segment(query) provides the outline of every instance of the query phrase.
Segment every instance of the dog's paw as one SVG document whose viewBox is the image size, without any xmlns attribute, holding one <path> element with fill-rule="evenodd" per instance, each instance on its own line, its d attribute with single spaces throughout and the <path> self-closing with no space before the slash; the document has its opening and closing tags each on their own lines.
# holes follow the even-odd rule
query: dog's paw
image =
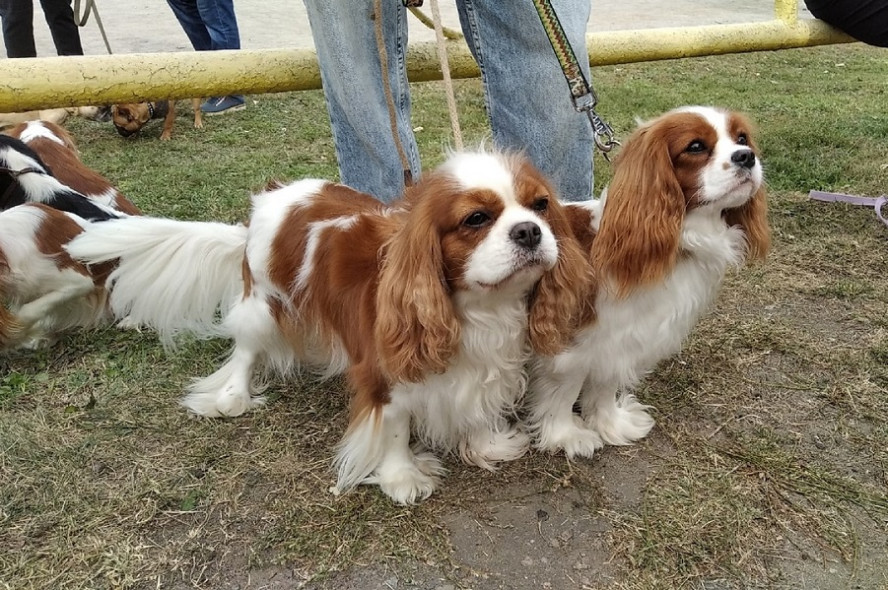
<svg viewBox="0 0 888 590">
<path fill-rule="evenodd" d="M 579 416 L 573 415 L 570 422 L 541 424 L 538 430 L 536 445 L 539 450 L 555 453 L 562 451 L 570 458 L 579 457 L 591 458 L 597 450 L 603 447 L 604 443 L 598 432 L 586 426 Z"/>
<path fill-rule="evenodd" d="M 265 404 L 266 400 L 263 396 L 252 396 L 247 392 L 234 391 L 230 388 L 217 392 L 192 392 L 183 399 L 181 403 L 192 412 L 198 415 L 208 417 L 233 417 L 241 415 L 248 411 Z"/>
<path fill-rule="evenodd" d="M 505 432 L 500 432 L 487 429 L 475 433 L 460 445 L 460 456 L 465 462 L 491 471 L 495 470 L 496 463 L 515 460 L 523 456 L 530 447 L 530 438 L 525 432 L 517 427 L 513 427 Z"/>
<path fill-rule="evenodd" d="M 397 462 L 391 461 L 380 466 L 374 475 L 365 482 L 378 485 L 382 491 L 396 503 L 404 505 L 413 504 L 429 497 L 437 487 L 440 477 L 445 471 L 439 460 L 433 455 L 429 453 L 423 453 L 416 456 L 413 462 Z"/>
<path fill-rule="evenodd" d="M 645 437 L 655 424 L 655 420 L 648 413 L 649 406 L 640 403 L 634 395 L 626 395 L 617 401 L 613 409 L 607 412 L 597 412 L 591 416 L 587 417 L 587 424 L 599 434 L 604 442 L 611 445 L 628 445 Z"/>
</svg>

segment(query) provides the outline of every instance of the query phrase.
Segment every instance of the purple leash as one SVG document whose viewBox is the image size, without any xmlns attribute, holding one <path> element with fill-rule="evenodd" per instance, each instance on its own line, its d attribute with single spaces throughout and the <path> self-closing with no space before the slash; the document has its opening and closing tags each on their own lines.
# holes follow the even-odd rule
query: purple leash
<svg viewBox="0 0 888 590">
<path fill-rule="evenodd" d="M 869 206 L 874 208 L 877 216 L 882 223 L 888 226 L 888 220 L 882 213 L 882 209 L 888 202 L 888 196 L 884 195 L 877 197 L 865 197 L 836 193 L 831 193 L 811 190 L 809 194 L 809 199 L 827 202 L 842 202 L 857 205 Z"/>
</svg>

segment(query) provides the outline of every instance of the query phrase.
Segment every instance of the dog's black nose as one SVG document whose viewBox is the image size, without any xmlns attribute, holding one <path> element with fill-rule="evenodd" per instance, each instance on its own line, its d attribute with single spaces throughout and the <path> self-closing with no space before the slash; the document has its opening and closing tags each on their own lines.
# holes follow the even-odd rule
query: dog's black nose
<svg viewBox="0 0 888 590">
<path fill-rule="evenodd" d="M 512 240 L 521 246 L 527 249 L 533 249 L 540 243 L 542 234 L 540 227 L 532 222 L 523 222 L 515 225 L 510 231 L 509 235 Z"/>
<path fill-rule="evenodd" d="M 744 168 L 752 168 L 755 164 L 756 160 L 755 153 L 750 149 L 741 149 L 734 152 L 731 156 L 732 163 Z"/>
</svg>

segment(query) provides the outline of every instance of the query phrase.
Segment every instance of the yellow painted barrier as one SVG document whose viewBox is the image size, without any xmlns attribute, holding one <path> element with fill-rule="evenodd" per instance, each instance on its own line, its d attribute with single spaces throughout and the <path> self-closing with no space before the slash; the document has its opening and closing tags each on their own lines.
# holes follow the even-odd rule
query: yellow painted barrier
<svg viewBox="0 0 888 590">
<path fill-rule="evenodd" d="M 798 7 L 797 0 L 775 0 L 775 15 L 777 19 L 791 25 L 795 23 L 798 19 Z"/>
<path fill-rule="evenodd" d="M 309 49 L 256 50 L 191 52 L 1 60 L 0 65 L 0 113 L 89 104 L 108 104 L 152 99 L 201 97 L 234 93 L 256 94 L 321 88 L 316 55 Z M 854 40 L 817 20 L 797 20 L 795 1 L 777 0 L 775 4 L 776 20 L 759 23 L 592 33 L 587 38 L 592 66 L 688 57 L 781 49 L 850 42 Z M 434 43 L 423 43 L 409 48 L 408 75 L 412 81 L 440 80 L 441 74 Z M 478 69 L 464 41 L 447 41 L 452 78 L 478 77 Z"/>
</svg>

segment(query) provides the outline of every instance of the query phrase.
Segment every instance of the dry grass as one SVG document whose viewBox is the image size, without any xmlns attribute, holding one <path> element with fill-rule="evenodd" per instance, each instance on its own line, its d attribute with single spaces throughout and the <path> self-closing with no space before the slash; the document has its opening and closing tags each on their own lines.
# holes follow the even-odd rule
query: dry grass
<svg viewBox="0 0 888 590">
<path fill-rule="evenodd" d="M 0 355 L 0 588 L 383 588 L 393 578 L 402 587 L 549 588 L 887 588 L 888 556 L 888 232 L 868 209 L 807 201 L 809 188 L 877 195 L 888 185 L 888 62 L 883 51 L 859 45 L 602 68 L 595 73 L 603 111 L 624 135 L 636 116 L 646 117 L 685 103 L 718 104 L 750 112 L 760 128 L 770 186 L 774 249 L 767 263 L 730 275 L 715 310 L 702 321 L 680 355 L 664 363 L 639 391 L 641 398 L 656 407 L 657 427 L 649 439 L 629 449 L 607 449 L 593 461 L 568 462 L 564 457 L 533 454 L 492 474 L 447 462 L 452 471 L 441 491 L 419 507 L 395 507 L 373 488 L 334 498 L 329 461 L 345 421 L 346 401 L 342 383 L 299 379 L 271 382 L 269 408 L 232 420 L 194 420 L 176 403 L 188 379 L 210 372 L 227 347 L 224 342 L 188 343 L 175 355 L 167 355 L 150 335 L 106 329 L 72 335 L 51 349 Z M 126 143 L 107 126 L 75 121 L 71 125 L 88 163 L 112 178 L 148 213 L 194 219 L 239 220 L 247 211 L 246 195 L 272 178 L 335 177 L 335 161 L 319 93 L 258 97 L 243 114 L 212 119 L 203 133 L 184 128 L 166 145 L 149 136 Z M 416 123 L 427 166 L 439 160 L 449 127 L 442 95 L 433 85 L 416 87 Z M 466 135 L 476 140 L 486 133 L 478 82 L 457 84 Z M 602 185 L 611 173 L 602 161 L 595 176 Z"/>
</svg>

